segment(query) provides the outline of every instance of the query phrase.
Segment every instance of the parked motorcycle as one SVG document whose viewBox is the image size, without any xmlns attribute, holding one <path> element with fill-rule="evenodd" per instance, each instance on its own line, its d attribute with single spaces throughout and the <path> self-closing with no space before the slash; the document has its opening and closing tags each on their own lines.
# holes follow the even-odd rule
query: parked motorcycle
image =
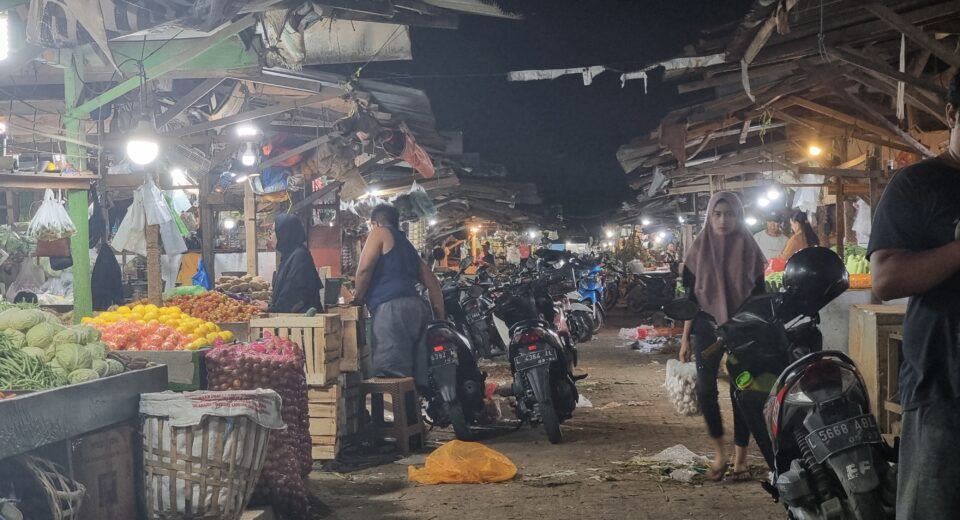
<svg viewBox="0 0 960 520">
<path fill-rule="evenodd" d="M 468 341 L 449 321 L 434 321 L 428 327 L 425 346 L 428 357 L 428 370 L 431 393 L 425 397 L 426 401 L 425 413 L 427 421 L 431 424 L 442 428 L 452 424 L 456 437 L 461 440 L 473 440 L 474 436 L 469 425 L 477 421 L 484 408 L 484 391 L 486 376 L 479 368 Z"/>
<path fill-rule="evenodd" d="M 848 276 L 841 259 L 829 249 L 814 247 L 798 251 L 787 264 L 783 280 L 785 292 L 752 297 L 724 324 L 716 327 L 718 342 L 707 348 L 703 355 L 719 355 L 719 348 L 727 352 L 727 370 L 736 386 L 735 399 L 772 472 L 774 480 L 763 487 L 786 506 L 788 518 L 800 520 L 858 520 L 894 518 L 896 484 L 894 458 L 884 443 L 872 414 L 865 385 L 853 361 L 840 351 L 822 351 L 822 336 L 818 328 L 820 310 L 849 287 Z M 687 320 L 695 318 L 700 310 L 691 300 L 677 300 L 664 308 L 674 319 Z"/>
<path fill-rule="evenodd" d="M 575 346 L 564 340 L 554 327 L 557 312 L 548 287 L 570 279 L 562 273 L 553 272 L 503 287 L 501 294 L 496 303 L 495 313 L 508 325 L 510 339 L 508 353 L 513 380 L 511 391 L 515 398 L 518 417 L 524 422 L 533 425 L 542 424 L 551 443 L 562 442 L 561 422 L 571 417 L 579 398 L 572 369 L 576 359 Z"/>
<path fill-rule="evenodd" d="M 444 305 L 448 316 L 454 323 L 458 331 L 468 339 L 476 357 L 485 358 L 491 358 L 495 353 L 492 346 L 492 340 L 488 320 L 490 309 L 484 309 L 485 303 L 482 299 L 484 292 L 483 287 L 475 283 L 464 282 L 462 275 L 472 263 L 472 257 L 467 257 L 462 261 L 458 271 L 445 275 L 441 285 L 444 301 Z"/>
<path fill-rule="evenodd" d="M 646 273 L 635 275 L 634 283 L 626 297 L 628 310 L 640 315 L 641 319 L 645 321 L 649 320 L 654 325 L 658 326 L 663 325 L 663 315 L 660 311 L 664 305 L 676 298 L 677 276 L 671 272 L 663 273 Z"/>
</svg>

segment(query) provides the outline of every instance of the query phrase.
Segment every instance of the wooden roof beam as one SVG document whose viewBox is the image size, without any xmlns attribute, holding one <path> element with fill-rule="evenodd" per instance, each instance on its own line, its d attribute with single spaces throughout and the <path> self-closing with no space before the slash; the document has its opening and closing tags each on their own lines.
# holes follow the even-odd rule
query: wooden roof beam
<svg viewBox="0 0 960 520">
<path fill-rule="evenodd" d="M 879 3 L 866 3 L 864 8 L 904 35 L 918 45 L 925 49 L 930 51 L 939 58 L 952 66 L 960 67 L 960 55 L 956 54 L 954 50 L 936 40 L 911 22 L 888 7 Z"/>
<path fill-rule="evenodd" d="M 802 107 L 806 109 L 845 123 L 854 127 L 862 129 L 880 136 L 888 137 L 896 139 L 898 136 L 887 128 L 869 123 L 859 118 L 806 99 L 798 96 L 791 96 L 786 100 L 794 105 Z"/>
<path fill-rule="evenodd" d="M 329 93 L 324 93 L 310 96 L 305 98 L 279 103 L 255 110 L 245 112 L 217 120 L 200 123 L 168 132 L 164 135 L 168 137 L 179 137 L 215 129 L 222 127 L 272 116 L 302 107 L 318 104 L 340 97 L 340 90 Z"/>
<path fill-rule="evenodd" d="M 177 100 L 176 104 L 169 108 L 157 117 L 156 124 L 157 128 L 162 128 L 174 118 L 195 104 L 202 98 L 208 94 L 222 82 L 224 78 L 208 78 L 194 88 L 188 93 Z"/>
<path fill-rule="evenodd" d="M 871 58 L 849 47 L 829 47 L 827 52 L 839 59 L 866 70 L 881 74 L 898 81 L 902 81 L 908 84 L 928 91 L 942 97 L 943 93 L 945 89 L 936 83 L 922 77 L 908 73 L 899 71 L 890 66 L 885 62 Z"/>
<path fill-rule="evenodd" d="M 865 115 L 870 117 L 896 135 L 903 141 L 911 146 L 924 157 L 933 157 L 935 154 L 911 135 L 891 122 L 875 107 L 866 101 L 851 95 L 842 88 L 835 85 L 829 85 L 835 94 L 842 98 L 850 105 L 855 107 Z"/>
<path fill-rule="evenodd" d="M 905 89 L 905 100 L 907 104 L 923 111 L 942 123 L 946 127 L 950 127 L 946 118 L 944 108 L 947 101 L 941 96 L 935 96 L 935 100 L 928 99 L 922 91 L 918 91 L 912 88 Z M 896 82 L 880 74 L 870 71 L 864 71 L 861 75 L 859 70 L 847 72 L 844 76 L 868 88 L 878 90 L 895 100 L 897 89 Z M 870 78 L 863 77 L 864 73 Z"/>
</svg>

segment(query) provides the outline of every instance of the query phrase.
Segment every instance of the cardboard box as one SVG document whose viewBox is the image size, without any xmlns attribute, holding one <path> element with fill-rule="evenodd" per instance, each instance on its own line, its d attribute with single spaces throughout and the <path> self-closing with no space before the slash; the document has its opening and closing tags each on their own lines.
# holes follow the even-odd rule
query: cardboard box
<svg viewBox="0 0 960 520">
<path fill-rule="evenodd" d="M 340 315 L 342 322 L 342 347 L 340 367 L 341 372 L 355 372 L 360 370 L 361 348 L 364 344 L 364 336 L 362 328 L 365 320 L 365 312 L 361 307 L 341 306 L 329 307 L 329 312 Z"/>
<path fill-rule="evenodd" d="M 137 510 L 136 499 L 138 488 L 134 462 L 134 451 L 138 445 L 134 442 L 136 430 L 132 425 L 125 424 L 83 436 L 74 441 L 72 445 L 72 459 L 74 478 L 85 486 L 86 492 L 78 518 L 82 520 L 127 519 L 137 518 Z"/>
</svg>

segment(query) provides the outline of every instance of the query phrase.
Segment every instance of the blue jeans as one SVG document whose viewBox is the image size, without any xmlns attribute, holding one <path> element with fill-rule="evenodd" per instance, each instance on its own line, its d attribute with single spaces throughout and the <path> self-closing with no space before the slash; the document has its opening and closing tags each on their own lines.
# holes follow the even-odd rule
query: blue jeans
<svg viewBox="0 0 960 520">
<path fill-rule="evenodd" d="M 899 453 L 897 510 L 896 519 L 901 520 L 928 520 L 951 519 L 960 517 L 960 435 L 960 399 L 933 402 L 903 413 Z"/>
</svg>

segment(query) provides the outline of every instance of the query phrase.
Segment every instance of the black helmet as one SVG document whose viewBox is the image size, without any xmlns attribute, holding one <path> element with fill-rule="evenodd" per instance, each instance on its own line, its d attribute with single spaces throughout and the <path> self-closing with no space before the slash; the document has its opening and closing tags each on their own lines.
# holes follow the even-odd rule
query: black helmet
<svg viewBox="0 0 960 520">
<path fill-rule="evenodd" d="M 809 247 L 795 253 L 787 262 L 783 276 L 783 285 L 792 310 L 800 314 L 811 316 L 816 314 L 822 308 L 849 288 L 848 273 L 841 258 L 831 250 L 823 247 Z"/>
</svg>

